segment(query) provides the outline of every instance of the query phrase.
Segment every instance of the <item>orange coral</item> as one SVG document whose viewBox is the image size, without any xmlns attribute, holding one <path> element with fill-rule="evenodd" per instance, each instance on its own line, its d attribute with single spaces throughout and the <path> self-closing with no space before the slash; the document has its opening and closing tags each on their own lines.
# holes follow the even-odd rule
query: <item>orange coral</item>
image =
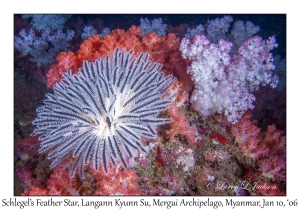
<svg viewBox="0 0 300 210">
<path fill-rule="evenodd" d="M 252 123 L 251 118 L 252 117 L 251 113 L 247 112 L 243 116 L 237 124 L 232 127 L 232 133 L 235 137 L 235 139 L 242 153 L 247 157 L 253 158 L 256 159 L 260 156 L 265 154 L 269 151 L 266 145 L 259 146 L 260 138 L 260 129 L 258 128 Z"/>
<path fill-rule="evenodd" d="M 134 170 L 124 169 L 113 167 L 109 171 L 109 173 L 106 173 L 101 170 L 95 171 L 91 169 L 87 169 L 85 172 L 85 179 L 81 180 L 77 177 L 72 178 L 69 173 L 67 167 L 66 169 L 62 163 L 60 166 L 56 167 L 45 184 L 45 186 L 42 185 L 33 178 L 30 174 L 26 173 L 28 189 L 25 190 L 22 195 L 59 195 L 63 196 L 74 195 L 139 195 L 141 194 L 138 188 L 138 177 Z M 29 181 L 32 185 L 28 186 Z"/>
<path fill-rule="evenodd" d="M 262 173 L 262 175 L 273 180 L 273 181 L 277 180 L 284 181 L 286 180 L 286 138 L 285 136 L 281 136 L 281 131 L 277 130 L 276 131 L 276 126 L 272 125 L 267 127 L 267 131 L 262 134 L 263 137 L 261 143 L 262 144 L 266 145 L 270 150 L 267 156 L 263 158 L 259 161 L 259 166 L 260 170 Z"/>
<path fill-rule="evenodd" d="M 60 195 L 64 196 L 71 195 L 77 195 L 73 193 L 75 192 L 75 189 L 73 185 L 72 187 L 72 179 L 70 176 L 69 172 L 64 167 L 60 166 L 58 167 L 55 168 L 55 169 L 48 180 L 48 184 L 47 186 L 49 190 L 49 195 Z"/>
<path fill-rule="evenodd" d="M 102 44 L 102 40 L 100 36 L 101 35 L 96 34 L 96 35 L 90 37 L 81 44 L 80 48 L 77 53 L 78 60 L 81 62 L 84 60 L 91 62 L 95 61 L 97 58 L 101 57 L 99 50 Z"/>
<path fill-rule="evenodd" d="M 49 196 L 49 192 L 48 190 L 37 187 L 35 187 L 29 190 L 26 190 L 20 195 L 25 196 Z"/>
<path fill-rule="evenodd" d="M 163 71 L 168 74 L 172 73 L 186 86 L 190 88 L 193 84 L 189 76 L 186 72 L 188 62 L 182 58 L 179 50 L 180 40 L 174 34 L 170 34 L 160 37 L 156 34 L 152 32 L 143 37 L 142 36 L 140 27 L 133 26 L 127 31 L 117 29 L 112 31 L 111 35 L 108 35 L 102 38 L 97 34 L 89 38 L 82 43 L 79 50 L 75 53 L 71 52 L 64 52 L 58 55 L 56 64 L 52 65 L 46 76 L 48 81 L 47 82 L 48 88 L 52 88 L 54 84 L 62 79 L 62 74 L 69 69 L 74 73 L 77 73 L 78 69 L 81 67 L 84 60 L 91 62 L 95 61 L 97 58 L 102 57 L 106 54 L 112 56 L 113 51 L 117 48 L 124 49 L 127 51 L 134 49 L 134 56 L 142 52 L 146 52 L 150 53 L 150 59 L 154 62 L 159 62 L 163 64 Z"/>
<path fill-rule="evenodd" d="M 189 125 L 186 117 L 182 112 L 181 114 L 175 102 L 172 102 L 168 110 L 168 114 L 172 120 L 172 121 L 170 124 L 171 128 L 168 130 L 166 132 L 170 139 L 170 141 L 174 141 L 177 134 L 180 134 L 186 137 L 189 143 L 192 144 L 196 143 L 196 139 L 197 131 L 196 127 L 192 126 Z"/>
<path fill-rule="evenodd" d="M 261 132 L 251 121 L 252 114 L 246 113 L 237 124 L 233 126 L 232 130 L 232 134 L 236 137 L 236 140 L 241 151 L 245 156 L 258 160 L 259 169 L 262 173 L 263 176 L 273 180 L 274 181 L 286 181 L 286 137 L 281 135 L 282 132 L 276 129 L 274 125 L 269 125 L 266 132 Z"/>
<path fill-rule="evenodd" d="M 177 107 L 185 106 L 186 104 L 189 100 L 189 95 L 185 89 L 184 91 L 183 84 L 181 82 L 177 81 L 168 89 L 168 93 L 166 97 L 173 96 L 171 95 L 176 95 L 173 100 L 176 104 Z"/>
<path fill-rule="evenodd" d="M 188 101 L 189 96 L 187 92 L 183 89 L 183 85 L 180 81 L 176 81 L 171 87 L 168 91 L 168 96 L 175 94 L 176 94 L 176 99 L 175 97 L 168 109 L 168 114 L 172 121 L 170 124 L 170 129 L 166 131 L 167 134 L 171 141 L 175 140 L 175 135 L 180 134 L 186 137 L 189 143 L 194 144 L 196 141 L 197 130 L 196 127 L 192 126 L 189 125 L 187 119 L 185 115 L 179 111 L 179 107 L 184 106 L 185 106 L 187 101 Z"/>
<path fill-rule="evenodd" d="M 63 78 L 63 74 L 68 70 L 71 70 L 73 74 L 77 73 L 78 70 L 82 63 L 73 52 L 63 52 L 59 54 L 56 59 L 57 63 L 51 66 L 51 68 L 48 72 L 46 76 L 47 78 L 47 87 L 50 88 L 57 82 L 61 80 Z"/>
<path fill-rule="evenodd" d="M 95 187 L 98 189 L 95 191 L 95 195 L 138 195 L 142 194 L 138 191 L 138 184 L 137 186 L 138 177 L 134 170 L 131 170 L 122 168 L 115 169 L 117 168 L 113 168 L 108 172 L 110 173 L 105 173 L 102 171 L 94 171 L 92 172 L 93 176 L 97 181 L 95 183 Z"/>
<path fill-rule="evenodd" d="M 76 182 L 75 183 L 76 178 L 72 178 L 65 165 L 61 164 L 53 170 L 53 171 L 49 178 L 46 182 L 42 184 L 36 183 L 30 187 L 32 189 L 28 190 L 25 190 L 23 194 L 21 195 L 59 195 L 63 196 L 74 195 L 79 195 L 78 185 L 82 185 L 82 181 Z M 23 179 L 23 182 L 27 184 L 35 181 L 36 180 L 32 177 L 28 177 L 27 180 Z"/>
</svg>

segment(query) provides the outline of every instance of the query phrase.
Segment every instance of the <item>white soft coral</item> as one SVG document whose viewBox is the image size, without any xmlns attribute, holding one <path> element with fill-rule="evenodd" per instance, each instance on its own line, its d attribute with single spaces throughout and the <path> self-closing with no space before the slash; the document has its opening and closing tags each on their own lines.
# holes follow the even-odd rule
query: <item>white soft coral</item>
<svg viewBox="0 0 300 210">
<path fill-rule="evenodd" d="M 188 69 L 188 73 L 192 75 L 192 78 L 195 84 L 195 89 L 191 97 L 192 107 L 206 116 L 216 113 L 225 114 L 229 122 L 235 124 L 247 109 L 254 109 L 253 102 L 255 98 L 251 92 L 258 89 L 259 85 L 271 84 L 272 87 L 275 87 L 278 80 L 277 76 L 273 76 L 273 72 L 274 66 L 272 62 L 272 54 L 269 53 L 270 50 L 277 46 L 273 37 L 269 38 L 267 42 L 264 41 L 258 36 L 251 38 L 243 43 L 239 50 L 238 54 L 231 58 L 230 53 L 233 43 L 220 39 L 217 44 L 212 43 L 203 35 L 195 35 L 192 40 L 184 38 L 181 43 L 180 49 L 183 57 L 191 60 L 192 64 Z"/>
</svg>

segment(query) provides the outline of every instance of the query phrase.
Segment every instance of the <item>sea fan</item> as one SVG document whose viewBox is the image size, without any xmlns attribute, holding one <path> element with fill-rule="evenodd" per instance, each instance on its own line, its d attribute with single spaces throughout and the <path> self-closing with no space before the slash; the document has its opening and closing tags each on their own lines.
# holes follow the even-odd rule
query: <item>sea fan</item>
<svg viewBox="0 0 300 210">
<path fill-rule="evenodd" d="M 129 158 L 136 156 L 138 150 L 146 152 L 141 143 L 141 137 L 156 138 L 156 131 L 155 127 L 169 122 L 168 118 L 159 118 L 158 114 L 170 104 L 173 96 L 168 95 L 167 90 L 176 80 L 170 75 L 165 77 L 161 71 L 161 64 L 153 63 L 149 60 L 149 54 L 141 53 L 136 58 L 132 57 L 133 51 L 126 52 L 116 49 L 112 59 L 107 55 L 91 63 L 84 61 L 79 73 L 72 75 L 70 71 L 64 74 L 63 80 L 55 85 L 52 93 L 47 93 L 43 106 L 37 108 L 37 117 L 33 122 L 36 127 L 32 135 L 38 135 L 41 142 L 39 152 L 48 151 L 48 158 L 53 160 L 50 168 L 54 167 L 70 154 L 76 159 L 71 171 L 72 177 L 78 171 L 83 178 L 83 165 L 91 164 L 93 169 L 98 170 L 102 164 L 105 171 L 109 169 L 108 165 L 121 163 L 126 167 Z"/>
</svg>

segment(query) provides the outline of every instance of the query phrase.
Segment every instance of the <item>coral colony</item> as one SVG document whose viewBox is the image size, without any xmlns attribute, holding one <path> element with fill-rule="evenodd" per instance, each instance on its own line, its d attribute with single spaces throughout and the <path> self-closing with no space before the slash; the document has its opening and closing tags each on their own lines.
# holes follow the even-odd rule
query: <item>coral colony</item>
<svg viewBox="0 0 300 210">
<path fill-rule="evenodd" d="M 229 15 L 209 20 L 193 27 L 185 23 L 171 26 L 165 18 L 153 19 L 142 17 L 126 29 L 121 29 L 97 17 L 93 19 L 84 19 L 79 15 L 15 15 L 15 179 L 15 195 L 246 195 L 286 195 L 286 154 L 285 55 L 273 55 L 274 50 L 279 48 L 274 35 L 263 39 L 259 34 L 261 28 L 250 21 L 235 20 Z"/>
<path fill-rule="evenodd" d="M 270 84 L 274 89 L 278 82 L 278 77 L 273 75 L 272 71 L 276 68 L 272 62 L 272 55 L 268 52 L 277 46 L 274 37 L 270 37 L 268 41 L 264 41 L 258 36 L 253 37 L 242 43 L 236 55 L 231 59 L 230 54 L 232 44 L 222 39 L 215 44 L 210 42 L 205 36 L 196 34 L 193 38 L 192 41 L 184 38 L 181 43 L 180 49 L 183 57 L 192 60 L 192 65 L 187 70 L 196 84 L 195 89 L 191 97 L 192 106 L 198 111 L 202 113 L 204 116 L 208 116 L 216 112 L 224 114 L 229 122 L 237 123 L 239 118 L 249 109 L 254 109 L 253 102 L 256 98 L 251 92 L 258 90 L 260 84 L 265 85 Z"/>
</svg>

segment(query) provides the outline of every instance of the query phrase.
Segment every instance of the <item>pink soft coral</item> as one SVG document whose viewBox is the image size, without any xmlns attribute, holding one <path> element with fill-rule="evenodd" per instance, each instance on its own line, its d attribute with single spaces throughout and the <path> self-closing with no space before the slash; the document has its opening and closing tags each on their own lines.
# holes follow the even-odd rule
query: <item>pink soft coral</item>
<svg viewBox="0 0 300 210">
<path fill-rule="evenodd" d="M 72 184 L 72 178 L 70 177 L 68 172 L 61 166 L 56 168 L 53 172 L 50 177 L 44 185 L 45 186 L 34 184 L 31 189 L 28 189 L 24 191 L 22 195 L 59 195 L 63 196 L 74 195 L 79 195 L 76 191 L 74 186 Z M 31 177 L 25 181 L 27 183 L 31 180 L 35 180 Z"/>
<path fill-rule="evenodd" d="M 196 138 L 198 134 L 197 132 L 197 128 L 194 126 L 189 125 L 188 120 L 183 112 L 181 112 L 179 108 L 182 107 L 186 106 L 189 97 L 188 93 L 184 90 L 182 82 L 176 81 L 168 91 L 168 95 L 171 95 L 176 94 L 177 96 L 173 101 L 169 107 L 168 110 L 168 114 L 169 116 L 172 120 L 170 124 L 170 129 L 166 131 L 166 133 L 171 141 L 175 141 L 175 136 L 179 134 L 185 136 L 189 143 L 192 144 L 196 143 Z"/>
<path fill-rule="evenodd" d="M 58 195 L 62 196 L 75 195 L 139 195 L 141 194 L 138 189 L 138 185 L 137 183 L 138 177 L 134 170 L 120 169 L 113 168 L 107 174 L 102 171 L 94 171 L 90 169 L 87 169 L 84 180 L 81 180 L 77 177 L 72 178 L 67 170 L 63 165 L 58 166 L 60 167 L 55 168 L 49 179 L 43 185 L 35 180 L 27 171 L 22 178 L 27 177 L 27 183 L 31 183 L 23 193 L 22 195 Z"/>
<path fill-rule="evenodd" d="M 260 129 L 255 126 L 252 122 L 251 119 L 252 115 L 248 112 L 249 113 L 246 113 L 238 123 L 232 127 L 232 133 L 235 137 L 235 139 L 242 153 L 247 157 L 254 158 L 252 159 L 257 159 L 261 156 L 266 154 L 270 151 L 269 150 L 266 146 L 267 145 L 259 145 L 260 141 Z"/>
<path fill-rule="evenodd" d="M 281 135 L 281 131 L 277 130 L 274 125 L 269 125 L 266 132 L 261 132 L 259 128 L 252 123 L 251 118 L 251 114 L 246 113 L 242 118 L 232 129 L 232 133 L 235 137 L 237 143 L 242 153 L 246 156 L 258 160 L 259 169 L 262 173 L 263 176 L 271 179 L 274 181 L 286 181 L 286 137 Z"/>
<path fill-rule="evenodd" d="M 124 169 L 119 169 L 113 168 L 115 169 L 111 170 L 107 174 L 102 171 L 96 171 L 92 172 L 93 176 L 96 180 L 95 184 L 94 184 L 96 188 L 95 195 L 139 195 L 141 194 L 138 189 L 137 180 L 138 182 L 138 177 L 135 171 L 134 170 Z"/>
<path fill-rule="evenodd" d="M 190 126 L 186 117 L 183 113 L 180 112 L 178 107 L 177 107 L 175 102 L 172 102 L 168 110 L 168 114 L 172 120 L 172 121 L 170 124 L 171 128 L 168 130 L 166 132 L 170 139 L 170 141 L 174 141 L 177 134 L 181 134 L 181 135 L 185 136 L 189 143 L 192 144 L 196 143 L 196 139 L 197 131 L 196 127 L 192 126 Z"/>
<path fill-rule="evenodd" d="M 78 195 L 78 193 L 76 193 L 75 188 L 76 187 L 72 186 L 72 179 L 69 174 L 69 173 L 64 167 L 60 166 L 55 169 L 49 178 L 47 187 L 49 191 L 49 195 L 60 195 L 64 196 L 69 195 Z"/>
<path fill-rule="evenodd" d="M 273 180 L 274 181 L 278 180 L 281 181 L 285 181 L 286 179 L 286 138 L 285 136 L 281 136 L 281 131 L 276 130 L 276 127 L 273 125 L 269 126 L 268 125 L 267 131 L 263 134 L 263 138 L 261 144 L 267 145 L 268 148 L 270 148 L 268 155 L 260 160 L 259 163 L 259 167 L 262 173 L 262 175 Z"/>
</svg>

